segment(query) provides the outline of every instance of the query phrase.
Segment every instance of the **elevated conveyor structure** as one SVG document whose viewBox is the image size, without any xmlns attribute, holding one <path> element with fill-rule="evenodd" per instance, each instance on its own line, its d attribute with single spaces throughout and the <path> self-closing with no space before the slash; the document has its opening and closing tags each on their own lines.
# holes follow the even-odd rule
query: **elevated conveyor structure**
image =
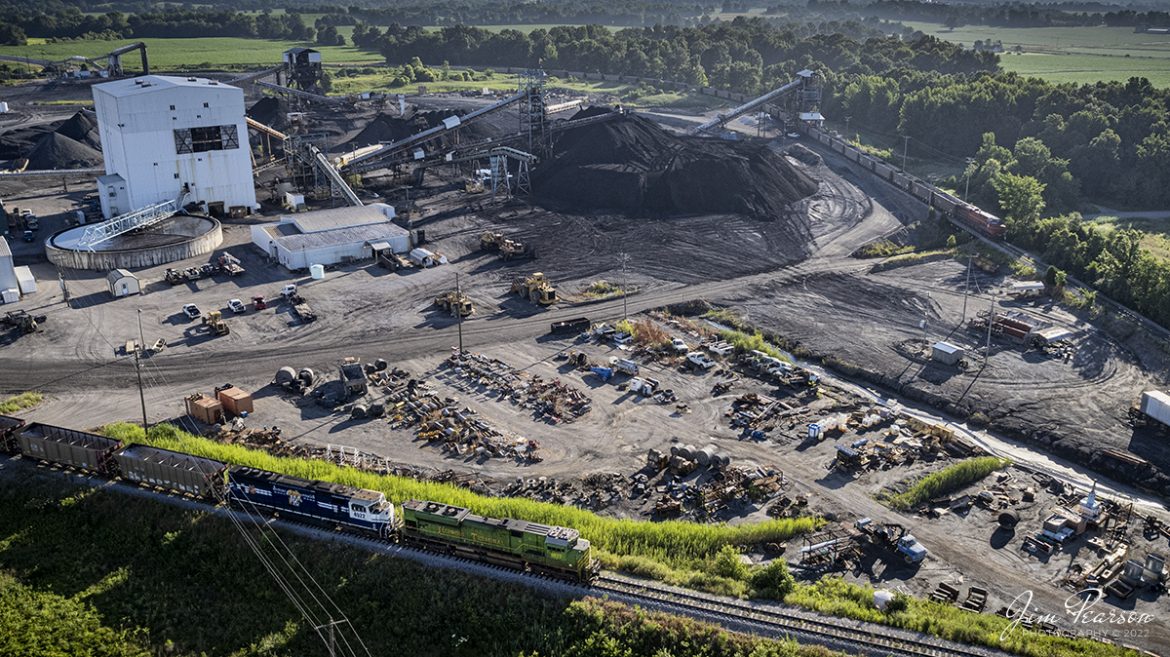
<svg viewBox="0 0 1170 657">
<path fill-rule="evenodd" d="M 93 250 L 96 245 L 121 235 L 156 224 L 174 215 L 182 206 L 182 201 L 188 195 L 184 190 L 174 199 L 148 206 L 135 211 L 114 217 L 104 222 L 86 227 L 77 243 L 77 248 Z"/>
<path fill-rule="evenodd" d="M 691 129 L 691 135 L 697 135 L 722 126 L 735 119 L 797 90 L 806 88 L 810 86 L 815 73 L 809 70 L 801 70 L 792 81 L 778 88 L 719 115 L 714 118 Z"/>
</svg>

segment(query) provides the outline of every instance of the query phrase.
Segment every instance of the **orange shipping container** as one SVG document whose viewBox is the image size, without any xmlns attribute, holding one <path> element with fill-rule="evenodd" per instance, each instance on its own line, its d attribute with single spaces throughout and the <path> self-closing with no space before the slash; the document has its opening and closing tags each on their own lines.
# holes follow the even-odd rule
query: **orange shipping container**
<svg viewBox="0 0 1170 657">
<path fill-rule="evenodd" d="M 234 386 L 217 391 L 217 396 L 227 414 L 233 416 L 239 416 L 244 413 L 253 414 L 253 403 L 252 396 L 248 393 Z"/>
</svg>

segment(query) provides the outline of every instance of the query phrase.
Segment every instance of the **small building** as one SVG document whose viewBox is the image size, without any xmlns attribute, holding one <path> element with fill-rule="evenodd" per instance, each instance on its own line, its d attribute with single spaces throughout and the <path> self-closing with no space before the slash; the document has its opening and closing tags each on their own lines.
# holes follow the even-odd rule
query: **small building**
<svg viewBox="0 0 1170 657">
<path fill-rule="evenodd" d="M 118 298 L 141 293 L 141 288 L 139 279 L 132 273 L 125 269 L 116 269 L 109 272 L 106 277 L 108 288 L 113 297 Z"/>
<path fill-rule="evenodd" d="M 410 252 L 412 245 L 410 232 L 392 222 L 396 212 L 391 205 L 376 203 L 364 206 L 328 209 L 281 216 L 278 222 L 255 225 L 251 227 L 253 244 L 274 261 L 292 271 L 304 270 L 315 264 L 328 266 L 373 259 L 380 253 L 406 254 Z"/>
<path fill-rule="evenodd" d="M 799 115 L 799 119 L 803 124 L 818 128 L 822 128 L 826 118 L 819 112 L 801 112 Z"/>
<path fill-rule="evenodd" d="M 1074 331 L 1065 327 L 1053 326 L 1033 331 L 1031 334 L 1031 341 L 1035 344 L 1041 346 L 1051 345 L 1058 342 L 1069 340 L 1074 336 Z"/>
<path fill-rule="evenodd" d="M 934 361 L 949 365 L 957 365 L 965 355 L 965 348 L 945 342 L 938 342 L 933 345 L 931 359 Z"/>
</svg>

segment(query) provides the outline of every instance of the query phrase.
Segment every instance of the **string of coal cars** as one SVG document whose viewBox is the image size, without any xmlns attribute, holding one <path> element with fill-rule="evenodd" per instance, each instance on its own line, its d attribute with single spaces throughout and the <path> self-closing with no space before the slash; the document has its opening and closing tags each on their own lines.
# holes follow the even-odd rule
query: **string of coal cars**
<svg viewBox="0 0 1170 657">
<path fill-rule="evenodd" d="M 223 504 L 292 520 L 399 542 L 422 549 L 586 583 L 598 575 L 599 563 L 593 557 L 589 541 L 580 537 L 578 530 L 513 519 L 497 519 L 472 514 L 470 510 L 433 501 L 409 500 L 400 505 L 401 515 L 382 492 L 305 479 L 249 467 L 230 465 L 214 460 L 140 444 L 129 445 L 101 435 L 0 415 L 0 451 L 116 480 L 197 498 L 211 505 Z"/>
</svg>

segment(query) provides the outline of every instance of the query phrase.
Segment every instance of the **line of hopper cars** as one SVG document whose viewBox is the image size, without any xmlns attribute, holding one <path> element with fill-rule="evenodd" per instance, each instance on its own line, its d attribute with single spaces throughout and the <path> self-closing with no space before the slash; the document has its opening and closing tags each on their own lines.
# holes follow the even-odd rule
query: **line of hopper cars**
<svg viewBox="0 0 1170 657">
<path fill-rule="evenodd" d="M 952 221 L 970 228 L 991 239 L 1002 239 L 1007 229 L 1000 218 L 958 198 L 861 151 L 844 140 L 818 129 L 810 128 L 808 132 L 809 136 L 873 173 L 874 175 L 907 192 Z"/>
<path fill-rule="evenodd" d="M 584 583 L 591 581 L 600 570 L 588 540 L 581 538 L 577 530 L 512 519 L 497 519 L 472 514 L 468 509 L 425 500 L 411 500 L 401 504 L 401 515 L 382 492 L 319 481 L 312 481 L 249 467 L 235 466 L 188 454 L 142 445 L 129 445 L 101 435 L 0 415 L 0 451 L 150 488 L 193 497 L 213 505 L 226 504 L 287 519 L 397 542 L 426 550 Z"/>
</svg>

